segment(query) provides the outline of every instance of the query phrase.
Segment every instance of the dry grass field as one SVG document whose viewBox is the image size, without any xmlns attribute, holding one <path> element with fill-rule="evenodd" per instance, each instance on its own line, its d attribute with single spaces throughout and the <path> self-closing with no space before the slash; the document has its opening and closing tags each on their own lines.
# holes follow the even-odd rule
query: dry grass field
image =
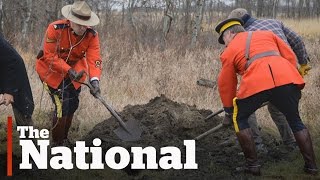
<svg viewBox="0 0 320 180">
<path fill-rule="evenodd" d="M 102 51 L 104 66 L 101 83 L 102 96 L 120 112 L 127 105 L 143 104 L 148 102 L 151 98 L 164 94 L 171 99 L 175 101 L 195 105 L 199 108 L 209 109 L 213 111 L 220 109 L 221 105 L 217 89 L 211 89 L 197 86 L 196 81 L 200 78 L 215 80 L 219 72 L 221 66 L 219 60 L 219 55 L 223 47 L 218 45 L 211 46 L 203 48 L 199 45 L 194 49 L 187 49 L 182 50 L 178 43 L 162 51 L 155 48 L 141 48 L 141 54 L 129 53 L 132 48 L 125 38 L 120 38 L 120 36 L 101 35 L 101 41 Z M 320 40 L 320 20 L 310 19 L 299 21 L 283 19 L 284 23 L 302 35 L 311 59 L 311 63 L 312 69 L 305 79 L 307 84 L 303 91 L 303 95 L 300 106 L 301 114 L 304 121 L 313 132 L 320 132 L 320 121 L 319 105 L 320 99 L 319 93 L 320 81 L 320 54 L 319 50 Z M 86 134 L 92 127 L 110 116 L 106 109 L 96 100 L 91 96 L 87 88 L 83 86 L 80 101 L 80 106 L 76 114 L 72 128 L 71 137 L 74 141 Z M 24 51 L 17 45 L 17 49 L 21 54 L 25 61 L 29 76 L 36 106 L 33 117 L 36 125 L 42 128 L 50 128 L 50 117 L 53 106 L 38 77 L 34 69 L 35 59 L 35 54 L 30 51 Z M 259 122 L 262 127 L 267 127 L 271 131 L 277 132 L 265 108 L 263 108 L 258 110 Z M 1 106 L 1 124 L 4 125 L 7 116 L 12 114 L 10 107 Z M 213 34 L 212 40 L 216 42 L 216 34 Z M 210 35 L 212 29 L 206 29 L 210 32 L 202 32 Z"/>
<path fill-rule="evenodd" d="M 209 26 L 203 31 L 198 45 L 193 50 L 184 45 L 189 42 L 188 37 L 180 36 L 176 34 L 168 34 L 176 38 L 168 42 L 168 46 L 163 50 L 157 47 L 147 47 L 141 45 L 139 54 L 132 51 L 129 35 L 123 32 L 115 33 L 100 33 L 101 47 L 104 66 L 101 82 L 102 96 L 120 112 L 128 105 L 145 104 L 151 99 L 162 94 L 175 101 L 195 106 L 199 109 L 208 109 L 214 111 L 221 109 L 222 105 L 216 88 L 212 89 L 199 86 L 195 82 L 201 78 L 209 79 L 215 81 L 221 67 L 219 56 L 223 48 L 217 43 L 217 35 L 212 33 L 215 24 Z M 305 78 L 306 83 L 300 103 L 300 112 L 303 120 L 310 130 L 315 143 L 317 158 L 319 165 L 320 141 L 320 98 L 319 94 L 320 82 L 320 21 L 316 19 L 306 19 L 301 21 L 282 19 L 285 24 L 293 29 L 302 36 L 311 59 L 312 70 Z M 31 50 L 25 50 L 22 44 L 15 46 L 25 61 L 34 97 L 35 107 L 33 119 L 37 127 L 50 129 L 52 112 L 54 107 L 47 93 L 42 86 L 34 67 L 36 54 Z M 83 87 L 80 97 L 80 105 L 75 115 L 70 134 L 71 141 L 79 140 L 89 132 L 93 127 L 111 116 L 102 104 L 90 95 L 88 88 Z M 290 179 L 310 178 L 305 176 L 299 177 L 294 175 L 302 163 L 301 157 L 293 162 L 286 162 L 267 165 L 265 171 L 270 175 L 276 177 L 286 177 Z M 259 125 L 266 131 L 279 137 L 278 132 L 265 107 L 257 111 Z M 101 177 L 120 177 L 125 175 L 112 171 L 98 172 L 94 171 L 81 173 L 69 171 L 64 174 L 84 178 L 91 178 L 97 174 Z M 6 123 L 6 117 L 12 114 L 11 107 L 0 106 L 0 131 L 0 141 L 5 143 Z M 43 37 L 40 35 L 33 40 L 37 41 Z M 155 178 L 161 178 L 161 174 L 155 174 Z M 0 152 L 6 147 L 2 146 Z M 176 36 L 182 38 L 177 40 Z M 295 168 L 291 168 L 294 164 Z"/>
</svg>

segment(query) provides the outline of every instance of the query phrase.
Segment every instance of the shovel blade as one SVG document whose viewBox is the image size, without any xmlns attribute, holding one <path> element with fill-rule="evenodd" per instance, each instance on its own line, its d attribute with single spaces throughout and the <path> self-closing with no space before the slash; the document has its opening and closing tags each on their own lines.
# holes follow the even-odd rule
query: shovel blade
<svg viewBox="0 0 320 180">
<path fill-rule="evenodd" d="M 138 124 L 135 120 L 127 120 L 129 121 L 125 122 L 125 127 L 119 126 L 116 130 L 115 128 L 114 132 L 118 137 L 124 141 L 137 141 L 141 139 L 142 130 L 140 128 Z"/>
</svg>

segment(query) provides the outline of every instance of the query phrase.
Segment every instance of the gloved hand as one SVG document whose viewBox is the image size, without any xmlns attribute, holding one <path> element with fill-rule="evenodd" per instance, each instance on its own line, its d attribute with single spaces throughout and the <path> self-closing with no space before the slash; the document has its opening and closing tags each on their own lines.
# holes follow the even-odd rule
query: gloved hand
<svg viewBox="0 0 320 180">
<path fill-rule="evenodd" d="M 90 92 L 94 97 L 98 97 L 96 96 L 100 94 L 99 80 L 98 82 L 98 80 L 94 80 L 90 82 L 90 83 L 92 87 L 90 90 Z"/>
<path fill-rule="evenodd" d="M 308 64 L 301 64 L 298 70 L 299 70 L 300 75 L 303 77 L 308 74 L 308 71 L 312 69 L 311 68 Z"/>
<path fill-rule="evenodd" d="M 230 126 L 232 123 L 232 114 L 227 113 L 226 112 L 223 120 L 222 123 L 223 126 Z"/>
<path fill-rule="evenodd" d="M 233 111 L 233 107 L 224 107 L 225 115 L 224 120 L 223 118 L 222 125 L 224 126 L 228 126 L 232 124 L 232 117 Z"/>
<path fill-rule="evenodd" d="M 82 77 L 84 73 L 84 70 L 82 70 L 78 73 L 72 68 L 68 70 L 68 72 L 69 76 L 72 81 L 79 81 Z"/>
</svg>

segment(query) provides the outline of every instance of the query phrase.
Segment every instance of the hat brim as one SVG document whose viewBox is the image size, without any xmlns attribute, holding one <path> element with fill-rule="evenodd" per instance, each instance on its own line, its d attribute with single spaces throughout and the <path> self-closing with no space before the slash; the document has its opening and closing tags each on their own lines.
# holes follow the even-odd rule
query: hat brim
<svg viewBox="0 0 320 180">
<path fill-rule="evenodd" d="M 80 19 L 77 17 L 73 15 L 72 16 L 71 9 L 72 5 L 65 5 L 61 10 L 62 15 L 67 19 L 77 24 L 85 26 L 93 26 L 98 25 L 100 21 L 98 16 L 93 12 L 91 10 L 91 15 L 89 19 L 88 20 L 84 20 Z"/>
<path fill-rule="evenodd" d="M 241 19 L 237 18 L 230 18 L 228 19 L 227 19 L 221 22 L 216 26 L 215 31 L 220 34 L 219 39 L 218 37 L 218 42 L 221 44 L 225 44 L 224 40 L 223 39 L 223 35 L 225 31 L 226 30 L 235 25 L 232 25 L 224 30 L 222 30 L 224 31 L 220 33 L 221 28 L 227 23 L 231 22 L 232 21 L 237 21 L 242 25 L 243 25 L 243 21 Z"/>
<path fill-rule="evenodd" d="M 223 39 L 223 33 L 225 32 L 221 33 L 218 39 L 218 42 L 221 44 L 225 44 L 224 40 Z"/>
</svg>

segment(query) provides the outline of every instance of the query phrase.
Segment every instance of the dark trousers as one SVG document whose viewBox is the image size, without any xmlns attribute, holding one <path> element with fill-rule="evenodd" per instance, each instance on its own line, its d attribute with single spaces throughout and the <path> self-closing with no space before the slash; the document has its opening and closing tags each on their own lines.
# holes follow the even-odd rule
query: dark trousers
<svg viewBox="0 0 320 180">
<path fill-rule="evenodd" d="M 13 108 L 14 115 L 17 127 L 18 126 L 33 126 L 33 122 L 31 117 L 23 114 L 22 112 L 21 114 L 21 111 L 13 106 L 12 108 Z"/>
<path fill-rule="evenodd" d="M 234 123 L 236 131 L 242 130 L 250 127 L 248 123 L 248 119 L 250 115 L 256 111 L 263 103 L 268 101 L 274 105 L 281 112 L 285 115 L 289 125 L 294 133 L 299 131 L 305 128 L 305 127 L 300 117 L 298 108 L 299 106 L 299 101 L 301 97 L 301 91 L 296 85 L 292 84 L 288 84 L 260 92 L 256 94 L 246 98 L 242 99 L 236 99 L 234 102 L 234 118 L 236 118 L 236 122 Z"/>
<path fill-rule="evenodd" d="M 80 88 L 76 90 L 68 77 L 59 85 L 58 89 L 54 89 L 50 87 L 49 86 L 50 96 L 55 106 L 55 115 L 58 119 L 59 118 L 71 115 L 76 111 L 79 105 L 79 95 L 81 91 L 81 86 Z"/>
</svg>

